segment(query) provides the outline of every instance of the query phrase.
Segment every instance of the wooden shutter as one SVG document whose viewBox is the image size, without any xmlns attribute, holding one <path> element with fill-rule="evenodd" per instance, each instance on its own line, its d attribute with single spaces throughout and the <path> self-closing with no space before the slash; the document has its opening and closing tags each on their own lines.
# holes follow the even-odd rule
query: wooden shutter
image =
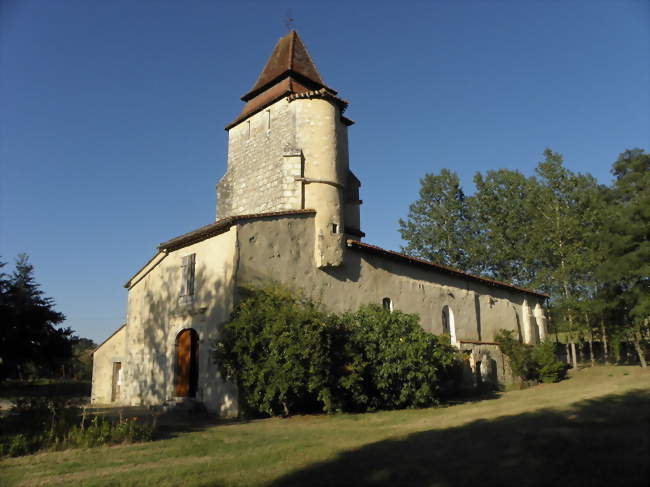
<svg viewBox="0 0 650 487">
<path fill-rule="evenodd" d="M 187 277 L 187 281 L 186 286 L 187 295 L 194 296 L 194 289 L 195 267 L 195 254 L 188 255 Z"/>
<path fill-rule="evenodd" d="M 181 276 L 181 283 L 180 296 L 192 296 L 194 293 L 195 262 L 195 254 L 192 254 L 184 256 L 183 255 L 181 268 L 182 269 Z"/>
</svg>

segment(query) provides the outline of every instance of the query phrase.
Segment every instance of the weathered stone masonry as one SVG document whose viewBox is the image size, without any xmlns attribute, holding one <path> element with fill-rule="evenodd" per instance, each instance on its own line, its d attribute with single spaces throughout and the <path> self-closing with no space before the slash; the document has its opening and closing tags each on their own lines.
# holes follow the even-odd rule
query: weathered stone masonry
<svg viewBox="0 0 650 487">
<path fill-rule="evenodd" d="M 300 150 L 296 148 L 295 137 L 295 110 L 287 100 L 282 100 L 257 113 L 229 130 L 228 155 L 228 167 L 226 173 L 217 186 L 217 219 L 229 216 L 301 208 L 303 204 L 302 184 L 298 179 L 303 176 L 303 160 Z"/>
</svg>

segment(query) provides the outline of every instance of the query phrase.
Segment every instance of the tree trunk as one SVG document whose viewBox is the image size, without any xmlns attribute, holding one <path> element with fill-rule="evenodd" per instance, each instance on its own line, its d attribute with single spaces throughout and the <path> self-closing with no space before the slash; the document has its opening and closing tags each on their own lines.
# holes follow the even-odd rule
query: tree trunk
<svg viewBox="0 0 650 487">
<path fill-rule="evenodd" d="M 581 337 L 578 341 L 577 345 L 578 351 L 578 362 L 580 363 L 584 363 L 584 344 L 582 339 Z"/>
<path fill-rule="evenodd" d="M 576 351 L 575 340 L 574 342 L 572 338 L 571 344 L 570 342 L 571 347 L 573 363 L 573 367 L 577 372 L 578 368 L 578 363 L 576 359 Z"/>
<path fill-rule="evenodd" d="M 633 338 L 633 342 L 634 346 L 639 358 L 641 367 L 643 368 L 647 368 L 647 361 L 646 363 L 645 353 L 641 345 L 640 340 L 640 334 L 636 333 L 634 333 Z"/>
<path fill-rule="evenodd" d="M 606 328 L 605 330 L 604 318 L 601 318 L 601 327 L 602 339 L 603 349 L 604 361 L 607 365 L 609 363 L 608 346 Z"/>
<path fill-rule="evenodd" d="M 593 347 L 593 331 L 590 320 L 589 321 L 589 316 L 587 312 L 585 312 L 585 318 L 587 326 L 589 331 L 588 342 L 589 353 L 590 357 L 591 366 L 592 368 L 595 364 L 594 352 Z"/>
<path fill-rule="evenodd" d="M 569 339 L 571 347 L 572 357 L 572 365 L 575 370 L 578 370 L 578 363 L 577 359 L 575 342 L 574 331 L 575 327 L 574 326 L 572 313 L 568 311 L 568 319 L 570 327 L 569 335 Z"/>
</svg>

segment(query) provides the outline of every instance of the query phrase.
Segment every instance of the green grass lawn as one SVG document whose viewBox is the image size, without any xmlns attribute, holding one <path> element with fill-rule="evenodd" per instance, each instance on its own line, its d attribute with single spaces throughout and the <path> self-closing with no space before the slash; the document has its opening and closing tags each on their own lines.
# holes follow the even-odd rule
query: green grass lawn
<svg viewBox="0 0 650 487">
<path fill-rule="evenodd" d="M 438 408 L 353 415 L 308 416 L 203 426 L 190 431 L 171 432 L 168 439 L 142 444 L 47 453 L 3 460 L 0 464 L 0 485 L 223 486 L 390 486 L 394 485 L 459 486 L 527 485 L 614 486 L 648 485 L 648 431 L 650 415 L 650 373 L 637 367 L 602 367 L 581 370 L 564 382 L 504 393 L 497 398 Z"/>
</svg>

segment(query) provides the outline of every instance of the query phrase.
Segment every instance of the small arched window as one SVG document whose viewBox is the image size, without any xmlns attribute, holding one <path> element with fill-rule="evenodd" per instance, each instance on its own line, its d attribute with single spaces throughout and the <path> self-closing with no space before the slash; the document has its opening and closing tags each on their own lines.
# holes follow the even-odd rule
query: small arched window
<svg viewBox="0 0 650 487">
<path fill-rule="evenodd" d="M 450 335 L 452 344 L 456 344 L 456 334 L 454 316 L 453 312 L 447 304 L 442 309 L 442 322 L 443 334 L 447 334 Z"/>
<path fill-rule="evenodd" d="M 387 297 L 384 297 L 382 301 L 382 305 L 384 310 L 391 312 L 393 311 L 393 304 L 391 298 Z"/>
</svg>

